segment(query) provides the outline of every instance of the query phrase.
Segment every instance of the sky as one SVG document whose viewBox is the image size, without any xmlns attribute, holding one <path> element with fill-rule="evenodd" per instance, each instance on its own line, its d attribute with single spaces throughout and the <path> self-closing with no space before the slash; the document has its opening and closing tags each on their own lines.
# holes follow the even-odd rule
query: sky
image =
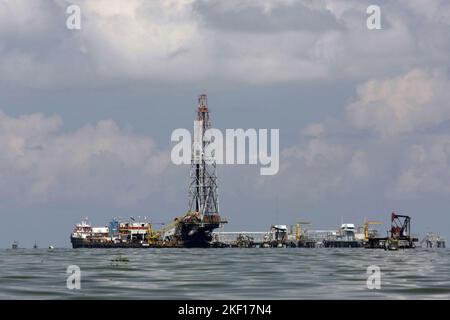
<svg viewBox="0 0 450 320">
<path fill-rule="evenodd" d="M 423 237 L 429 230 L 450 237 L 450 2 L 443 0 L 362 1 L 358 0 L 268 0 L 262 1 L 146 0 L 0 0 L 0 218 L 0 247 L 9 247 L 15 239 L 24 247 L 31 247 L 35 241 L 41 246 L 70 247 L 69 236 L 75 224 L 87 216 L 94 225 L 106 225 L 112 217 L 148 216 L 154 223 L 167 222 L 188 210 L 189 165 L 175 166 L 170 159 L 172 131 L 178 128 L 192 129 L 198 94 L 207 93 L 213 126 L 219 129 L 250 128 L 280 129 L 280 171 L 274 176 L 261 176 L 258 165 L 219 165 L 218 170 L 221 214 L 229 220 L 224 231 L 265 231 L 274 223 L 289 225 L 301 220 L 310 220 L 312 229 L 336 229 L 342 221 L 359 225 L 366 219 L 382 221 L 381 233 L 388 229 L 390 212 L 412 216 L 412 232 Z M 74 4 L 81 8 L 81 30 L 71 30 L 66 27 L 67 7 Z M 367 6 L 377 4 L 381 10 L 381 29 L 367 29 Z"/>
</svg>

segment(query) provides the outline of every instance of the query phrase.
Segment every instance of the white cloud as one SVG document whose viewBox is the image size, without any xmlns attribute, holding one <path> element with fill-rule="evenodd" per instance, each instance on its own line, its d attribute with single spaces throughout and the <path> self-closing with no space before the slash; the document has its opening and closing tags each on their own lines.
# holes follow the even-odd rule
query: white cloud
<svg viewBox="0 0 450 320">
<path fill-rule="evenodd" d="M 369 80 L 360 86 L 356 100 L 345 108 L 346 115 L 341 122 L 336 120 L 320 123 L 313 123 L 305 127 L 298 143 L 282 152 L 280 163 L 280 173 L 272 180 L 267 180 L 266 186 L 268 193 L 276 185 L 283 189 L 283 196 L 301 196 L 304 202 L 321 201 L 331 195 L 339 197 L 351 195 L 373 193 L 392 200 L 415 198 L 423 194 L 432 194 L 446 197 L 450 196 L 450 134 L 448 126 L 450 115 L 449 99 L 450 83 L 442 72 L 423 70 L 414 70 L 391 78 Z M 374 135 L 367 135 L 366 129 L 378 133 Z"/>
<path fill-rule="evenodd" d="M 383 136 L 388 136 L 405 133 L 409 133 L 415 130 L 437 125 L 450 119 L 450 81 L 444 73 L 435 71 L 414 70 L 400 76 L 382 80 L 371 80 L 359 87 L 357 100 L 348 106 L 346 110 L 348 116 L 354 125 L 359 128 L 372 130 Z"/>
<path fill-rule="evenodd" d="M 151 139 L 128 132 L 120 128 L 111 120 L 100 121 L 95 125 L 87 125 L 71 133 L 61 133 L 62 120 L 58 117 L 46 117 L 40 114 L 34 114 L 14 118 L 0 112 L 0 194 L 3 200 L 12 200 L 23 203 L 70 202 L 99 202 L 108 200 L 117 205 L 131 205 L 142 201 L 161 186 L 161 177 L 169 163 L 168 153 L 157 149 Z"/>
</svg>

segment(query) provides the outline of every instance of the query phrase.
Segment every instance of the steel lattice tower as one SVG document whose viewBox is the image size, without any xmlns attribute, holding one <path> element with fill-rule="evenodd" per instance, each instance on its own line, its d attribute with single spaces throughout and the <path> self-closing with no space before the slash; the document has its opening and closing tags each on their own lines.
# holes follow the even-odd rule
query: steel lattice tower
<svg viewBox="0 0 450 320">
<path fill-rule="evenodd" d="M 206 94 L 201 94 L 198 99 L 197 115 L 194 130 L 194 142 L 192 145 L 192 153 L 190 177 L 189 196 L 189 212 L 198 212 L 203 220 L 204 216 L 219 215 L 219 209 L 218 192 L 216 170 L 216 163 L 214 155 L 208 155 L 204 153 L 205 148 L 212 142 L 205 137 L 205 133 L 211 126 Z"/>
</svg>

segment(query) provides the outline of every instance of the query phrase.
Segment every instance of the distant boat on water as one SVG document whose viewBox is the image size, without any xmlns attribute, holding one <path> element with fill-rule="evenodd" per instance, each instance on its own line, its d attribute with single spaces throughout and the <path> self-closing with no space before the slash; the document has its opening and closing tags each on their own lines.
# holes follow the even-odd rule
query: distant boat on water
<svg viewBox="0 0 450 320">
<path fill-rule="evenodd" d="M 12 249 L 18 249 L 19 243 L 16 241 L 15 240 L 12 244 Z"/>
<path fill-rule="evenodd" d="M 34 249 L 37 249 L 38 247 L 37 243 L 35 242 L 33 246 Z"/>
</svg>

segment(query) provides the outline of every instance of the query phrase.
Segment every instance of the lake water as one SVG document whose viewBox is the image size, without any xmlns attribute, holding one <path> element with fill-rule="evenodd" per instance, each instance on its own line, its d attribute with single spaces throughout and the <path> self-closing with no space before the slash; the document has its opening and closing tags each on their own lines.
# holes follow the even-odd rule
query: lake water
<svg viewBox="0 0 450 320">
<path fill-rule="evenodd" d="M 406 299 L 410 298 L 427 299 L 450 299 L 450 251 L 446 249 L 421 249 L 398 251 L 359 249 L 256 248 L 252 249 L 221 249 L 34 249 L 0 250 L 0 299 L 222 299 Z M 381 268 L 381 289 L 367 289 L 367 268 L 370 264 Z M 69 275 L 66 271 L 69 265 L 76 265 L 81 269 L 80 289 L 68 290 L 66 281 Z"/>
</svg>

